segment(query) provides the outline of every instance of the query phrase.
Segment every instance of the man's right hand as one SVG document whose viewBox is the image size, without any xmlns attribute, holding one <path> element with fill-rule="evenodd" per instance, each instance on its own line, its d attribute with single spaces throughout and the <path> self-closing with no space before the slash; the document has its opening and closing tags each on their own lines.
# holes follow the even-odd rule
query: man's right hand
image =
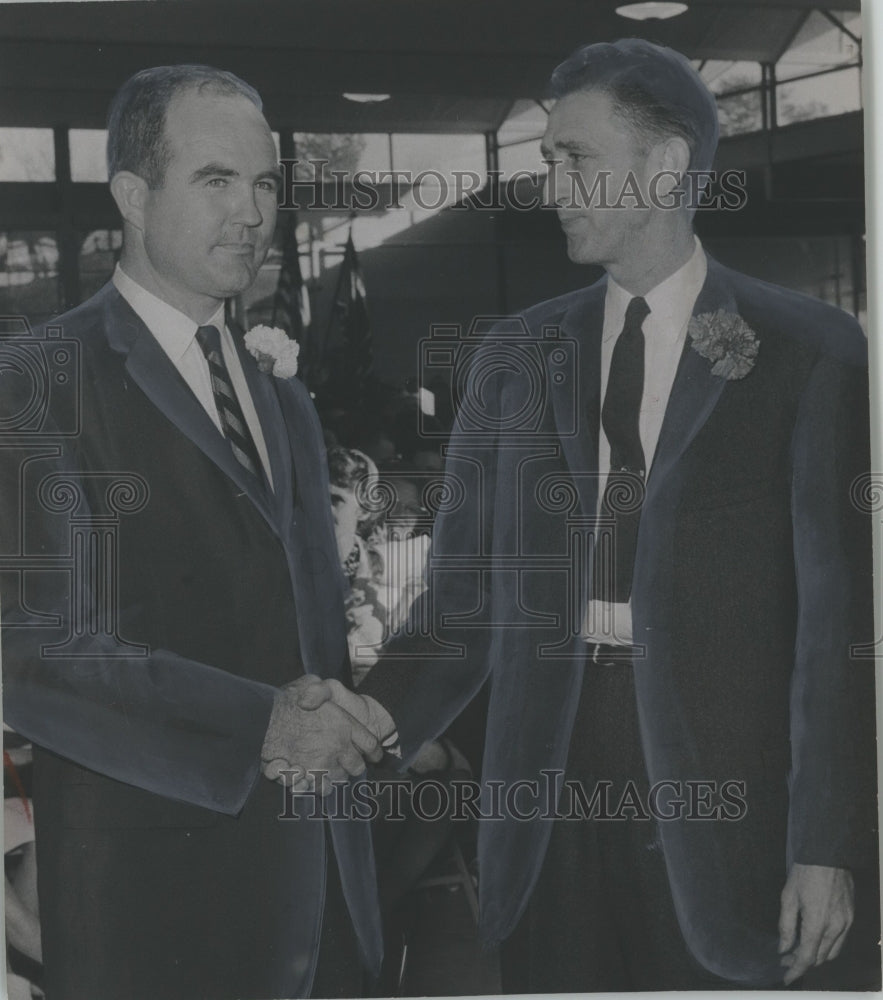
<svg viewBox="0 0 883 1000">
<path fill-rule="evenodd" d="M 262 772 L 272 780 L 281 781 L 289 777 L 281 772 L 295 770 L 304 772 L 304 776 L 294 785 L 295 789 L 310 787 L 316 776 L 310 772 L 322 772 L 321 791 L 324 795 L 331 791 L 331 783 L 362 774 L 365 769 L 365 759 L 376 761 L 383 755 L 378 739 L 359 721 L 331 700 L 330 694 L 320 700 L 323 684 L 319 678 L 308 675 L 277 692 L 262 750 Z M 309 709 L 300 707 L 299 698 L 311 687 L 318 689 L 311 696 Z"/>
<path fill-rule="evenodd" d="M 390 714 L 374 699 L 348 689 L 336 679 L 319 680 L 314 678 L 314 683 L 300 686 L 298 690 L 298 703 L 302 708 L 312 710 L 329 700 L 359 721 L 381 742 L 397 731 L 395 723 Z"/>
</svg>

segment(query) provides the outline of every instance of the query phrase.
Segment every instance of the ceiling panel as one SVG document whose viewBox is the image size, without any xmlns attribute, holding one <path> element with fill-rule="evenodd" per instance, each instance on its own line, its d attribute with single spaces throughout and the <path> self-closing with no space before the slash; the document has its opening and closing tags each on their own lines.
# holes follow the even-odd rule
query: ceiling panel
<svg viewBox="0 0 883 1000">
<path fill-rule="evenodd" d="M 763 61 L 777 58 L 815 4 L 811 0 L 735 3 L 730 0 L 694 0 L 686 14 L 664 22 L 630 22 L 614 13 L 618 0 L 367 0 L 217 0 L 211 3 L 195 0 L 130 1 L 110 3 L 0 3 L 0 124 L 101 127 L 111 94 L 128 75 L 145 66 L 184 61 L 208 62 L 237 72 L 262 91 L 271 123 L 308 131 L 486 131 L 497 127 L 513 99 L 542 97 L 551 69 L 578 44 L 636 34 L 678 48 L 691 58 Z M 387 103 L 362 107 L 343 100 L 342 92 L 392 93 Z M 839 9 L 858 9 L 859 0 L 837 0 Z"/>
</svg>

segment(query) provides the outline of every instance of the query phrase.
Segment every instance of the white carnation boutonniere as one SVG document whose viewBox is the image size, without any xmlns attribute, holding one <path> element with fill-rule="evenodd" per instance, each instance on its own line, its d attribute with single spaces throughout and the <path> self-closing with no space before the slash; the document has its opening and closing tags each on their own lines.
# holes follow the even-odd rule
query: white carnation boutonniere
<svg viewBox="0 0 883 1000">
<path fill-rule="evenodd" d="M 688 332 L 692 340 L 692 347 L 701 356 L 712 362 L 711 374 L 729 380 L 743 379 L 752 369 L 756 360 L 760 344 L 756 334 L 748 324 L 737 314 L 720 309 L 715 312 L 696 315 L 689 321 Z"/>
<path fill-rule="evenodd" d="M 259 325 L 250 329 L 245 336 L 245 345 L 250 354 L 256 359 L 260 370 L 278 377 L 287 379 L 293 377 L 298 371 L 299 344 L 287 336 L 284 331 L 278 328 Z"/>
</svg>

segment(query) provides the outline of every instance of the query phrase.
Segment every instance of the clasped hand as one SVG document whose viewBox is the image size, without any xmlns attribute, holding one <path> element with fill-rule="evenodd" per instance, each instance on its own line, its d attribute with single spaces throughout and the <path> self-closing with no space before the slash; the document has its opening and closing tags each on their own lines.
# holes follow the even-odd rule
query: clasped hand
<svg viewBox="0 0 883 1000">
<path fill-rule="evenodd" d="M 277 692 L 262 750 L 262 772 L 272 780 L 288 783 L 294 791 L 306 791 L 317 787 L 322 794 L 329 794 L 333 783 L 364 773 L 367 760 L 375 762 L 383 756 L 378 733 L 372 732 L 371 723 L 379 724 L 366 706 L 367 700 L 349 691 L 336 681 L 324 681 L 315 675 L 305 675 Z"/>
</svg>

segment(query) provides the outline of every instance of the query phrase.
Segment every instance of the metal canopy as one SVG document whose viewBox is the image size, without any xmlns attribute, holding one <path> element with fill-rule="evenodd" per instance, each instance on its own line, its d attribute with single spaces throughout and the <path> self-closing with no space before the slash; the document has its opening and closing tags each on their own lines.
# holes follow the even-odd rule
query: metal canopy
<svg viewBox="0 0 883 1000">
<path fill-rule="evenodd" d="M 0 4 L 0 125 L 103 127 L 108 101 L 122 80 L 141 67 L 172 62 L 206 62 L 235 71 L 261 90 L 271 124 L 306 131 L 357 131 L 478 132 L 497 129 L 515 98 L 541 98 L 551 69 L 577 44 L 637 35 L 675 47 L 691 58 L 775 62 L 818 2 L 804 0 L 740 3 L 729 0 L 691 0 L 687 13 L 667 21 L 632 21 L 614 13 L 621 0 L 356 0 L 161 0 L 124 2 Z M 355 104 L 342 98 L 343 92 L 390 93 L 393 99 L 379 104 Z M 860 0 L 837 0 L 837 10 L 859 11 Z"/>
</svg>

